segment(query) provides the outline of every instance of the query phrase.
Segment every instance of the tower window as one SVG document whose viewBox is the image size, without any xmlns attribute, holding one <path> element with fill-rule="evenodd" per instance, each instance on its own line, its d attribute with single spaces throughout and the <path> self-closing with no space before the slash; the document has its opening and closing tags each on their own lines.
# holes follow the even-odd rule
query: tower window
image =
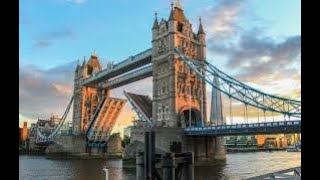
<svg viewBox="0 0 320 180">
<path fill-rule="evenodd" d="M 183 29 L 183 24 L 179 22 L 178 22 L 177 26 L 177 30 L 182 33 Z"/>
</svg>

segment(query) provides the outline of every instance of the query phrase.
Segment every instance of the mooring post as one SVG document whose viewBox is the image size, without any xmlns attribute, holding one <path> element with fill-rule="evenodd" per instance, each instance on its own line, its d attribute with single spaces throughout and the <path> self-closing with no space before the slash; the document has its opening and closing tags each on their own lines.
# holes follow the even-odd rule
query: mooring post
<svg viewBox="0 0 320 180">
<path fill-rule="evenodd" d="M 173 154 L 171 153 L 166 153 L 162 158 L 162 174 L 163 180 L 175 180 L 175 170 L 174 165 Z"/>
<path fill-rule="evenodd" d="M 136 180 L 143 180 L 145 178 L 144 171 L 144 152 L 138 152 L 136 155 Z"/>
<path fill-rule="evenodd" d="M 155 178 L 156 169 L 155 168 L 155 133 L 154 131 L 150 131 L 149 134 L 149 141 L 148 145 L 149 145 L 148 151 L 149 149 L 148 156 L 149 156 L 148 159 L 149 163 L 148 161 L 149 168 L 148 166 L 149 173 L 149 176 L 150 180 L 154 180 Z"/>
<path fill-rule="evenodd" d="M 194 180 L 194 154 L 193 152 L 190 152 L 186 153 L 187 158 L 187 162 L 185 164 L 184 170 L 185 170 L 184 172 L 186 177 L 184 178 L 187 180 Z"/>
<path fill-rule="evenodd" d="M 149 171 L 150 173 L 149 164 L 149 154 L 150 150 L 149 149 L 150 147 L 149 142 L 150 144 L 149 137 L 149 132 L 146 131 L 145 134 L 145 138 L 144 153 L 145 151 L 144 156 L 144 179 L 146 180 L 150 180 L 150 178 Z"/>
</svg>

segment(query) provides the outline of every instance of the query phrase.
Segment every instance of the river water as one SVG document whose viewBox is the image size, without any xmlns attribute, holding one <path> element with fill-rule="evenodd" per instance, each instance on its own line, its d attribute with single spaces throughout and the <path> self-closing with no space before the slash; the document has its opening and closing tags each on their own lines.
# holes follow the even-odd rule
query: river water
<svg viewBox="0 0 320 180">
<path fill-rule="evenodd" d="M 105 172 L 101 169 L 106 166 L 109 170 L 109 180 L 135 180 L 135 168 L 122 168 L 122 160 L 51 160 L 47 159 L 43 156 L 39 156 L 19 155 L 19 179 L 24 180 L 67 180 L 71 179 L 80 180 L 105 180 Z M 241 153 L 227 154 L 227 159 L 225 163 L 216 163 L 211 166 L 199 166 L 195 167 L 195 180 L 220 180 L 227 179 L 236 180 L 259 175 L 293 167 L 300 166 L 301 162 L 301 152 L 293 152 L 277 151 L 275 152 L 263 152 Z"/>
</svg>

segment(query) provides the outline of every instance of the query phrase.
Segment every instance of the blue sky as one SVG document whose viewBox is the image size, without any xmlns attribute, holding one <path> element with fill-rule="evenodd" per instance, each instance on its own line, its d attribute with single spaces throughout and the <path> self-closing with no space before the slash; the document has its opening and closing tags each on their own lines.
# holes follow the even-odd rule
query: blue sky
<svg viewBox="0 0 320 180">
<path fill-rule="evenodd" d="M 108 60 L 118 62 L 132 55 L 151 47 L 151 30 L 154 19 L 154 12 L 158 11 L 158 18 L 168 19 L 171 0 L 74 0 L 19 0 L 19 85 L 19 123 L 25 120 L 35 122 L 37 117 L 49 116 L 53 114 L 62 114 L 72 93 L 73 83 L 73 71 L 78 60 L 82 63 L 84 56 L 88 58 L 94 49 L 97 53 L 102 65 L 106 64 Z M 301 2 L 297 0 L 270 0 L 266 1 L 256 0 L 181 0 L 185 14 L 192 24 L 196 32 L 198 28 L 198 19 L 201 15 L 207 36 L 208 58 L 215 66 L 243 81 L 266 92 L 299 99 L 301 90 L 301 70 L 300 66 L 301 58 Z M 138 91 L 141 84 L 147 84 L 142 91 L 151 95 L 151 78 L 121 88 L 133 87 Z M 115 96 L 123 97 L 120 89 L 113 91 Z M 131 111 L 128 104 L 124 111 Z M 119 127 L 127 125 L 120 123 Z M 134 111 L 130 114 L 134 117 Z"/>
<path fill-rule="evenodd" d="M 159 11 L 159 16 L 167 19 L 170 8 L 170 0 L 149 1 L 145 0 L 110 0 L 112 1 L 98 0 L 71 1 L 65 0 L 20 0 L 20 9 L 19 51 L 20 65 L 33 64 L 47 69 L 58 65 L 76 60 L 90 55 L 91 51 L 96 50 L 99 56 L 116 61 L 120 61 L 130 55 L 151 47 L 151 29 L 154 18 L 154 11 Z M 275 0 L 261 1 L 256 0 L 254 1 L 248 1 L 246 9 L 248 18 L 241 19 L 241 25 L 245 28 L 249 29 L 257 25 L 254 18 L 258 18 L 258 25 L 267 27 L 265 34 L 270 37 L 275 38 L 300 34 L 301 30 L 300 26 L 301 22 L 300 8 L 301 4 L 299 0 L 283 0 L 279 1 Z M 186 14 L 193 23 L 196 29 L 198 24 L 197 20 L 199 16 L 206 16 L 202 13 L 202 9 L 212 6 L 218 2 L 210 0 L 196 1 L 186 0 L 181 2 Z M 45 44 L 36 46 L 40 42 L 48 42 L 47 47 Z"/>
</svg>

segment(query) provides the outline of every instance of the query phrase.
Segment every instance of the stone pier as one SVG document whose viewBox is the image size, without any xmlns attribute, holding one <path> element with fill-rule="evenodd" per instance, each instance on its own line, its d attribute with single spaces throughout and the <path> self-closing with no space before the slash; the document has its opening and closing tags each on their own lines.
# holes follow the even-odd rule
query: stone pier
<svg viewBox="0 0 320 180">
<path fill-rule="evenodd" d="M 157 127 L 155 130 L 155 135 L 156 153 L 172 152 L 173 148 L 173 143 L 181 143 L 181 152 L 194 152 L 195 165 L 202 164 L 211 163 L 217 160 L 224 160 L 226 159 L 223 141 L 220 137 L 198 136 L 185 136 L 183 133 L 183 128 L 161 127 Z M 128 151 L 134 151 L 138 152 L 139 150 L 143 150 L 144 140 L 144 132 L 149 129 L 145 127 L 132 127 L 131 132 L 131 142 L 134 143 L 139 144 Z M 132 156 L 136 153 L 131 153 Z M 134 158 L 134 157 L 127 157 L 130 158 Z"/>
</svg>

